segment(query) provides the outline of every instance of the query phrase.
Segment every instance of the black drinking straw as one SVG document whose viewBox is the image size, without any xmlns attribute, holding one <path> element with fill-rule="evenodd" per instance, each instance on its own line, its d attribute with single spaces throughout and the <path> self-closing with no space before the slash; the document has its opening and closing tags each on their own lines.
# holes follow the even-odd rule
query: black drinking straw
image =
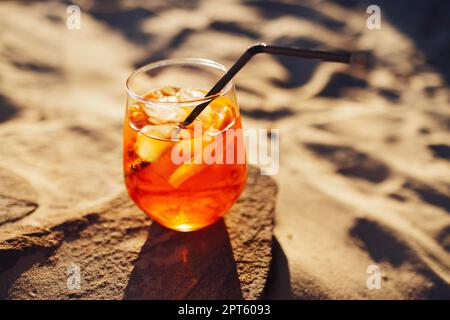
<svg viewBox="0 0 450 320">
<path fill-rule="evenodd" d="M 291 56 L 312 59 L 316 59 L 329 62 L 348 63 L 356 62 L 357 63 L 364 64 L 367 62 L 364 56 L 360 54 L 353 54 L 349 52 L 334 52 L 328 51 L 308 50 L 295 47 L 286 47 L 264 44 L 266 43 L 259 43 L 249 47 L 232 66 L 209 91 L 206 95 L 206 97 L 219 93 L 240 70 L 240 69 L 246 65 L 253 56 L 259 53 L 266 53 L 278 55 Z M 193 110 L 181 124 L 181 126 L 187 126 L 193 122 L 197 117 L 207 106 L 210 102 L 204 102 L 195 107 Z"/>
</svg>

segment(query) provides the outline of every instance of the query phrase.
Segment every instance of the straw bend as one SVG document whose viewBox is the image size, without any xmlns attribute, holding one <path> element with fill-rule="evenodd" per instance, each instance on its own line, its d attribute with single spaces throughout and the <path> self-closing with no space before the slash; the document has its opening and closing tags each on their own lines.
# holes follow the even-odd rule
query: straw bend
<svg viewBox="0 0 450 320">
<path fill-rule="evenodd" d="M 256 43 L 258 44 L 254 44 L 248 47 L 246 51 L 250 54 L 253 55 L 264 52 L 264 51 L 267 46 L 267 44 L 265 43 Z"/>
</svg>

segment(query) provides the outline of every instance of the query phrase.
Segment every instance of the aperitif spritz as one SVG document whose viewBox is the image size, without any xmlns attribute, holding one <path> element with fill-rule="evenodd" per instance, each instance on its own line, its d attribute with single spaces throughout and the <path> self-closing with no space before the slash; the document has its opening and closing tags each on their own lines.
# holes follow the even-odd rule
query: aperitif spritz
<svg viewBox="0 0 450 320">
<path fill-rule="evenodd" d="M 245 184 L 247 175 L 247 167 L 243 142 L 241 119 L 236 101 L 233 87 L 213 97 L 205 97 L 206 88 L 196 89 L 186 87 L 166 86 L 161 88 L 150 90 L 143 94 L 129 94 L 124 124 L 123 162 L 126 187 L 131 198 L 152 219 L 169 228 L 180 231 L 190 231 L 200 229 L 217 221 L 237 200 Z M 190 126 L 184 127 L 179 125 L 197 104 L 209 100 L 209 105 Z"/>
</svg>

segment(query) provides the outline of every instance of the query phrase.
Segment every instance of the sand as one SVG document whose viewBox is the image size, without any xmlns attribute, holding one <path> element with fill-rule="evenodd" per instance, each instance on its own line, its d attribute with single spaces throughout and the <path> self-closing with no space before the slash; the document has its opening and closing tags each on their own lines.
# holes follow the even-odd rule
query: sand
<svg viewBox="0 0 450 320">
<path fill-rule="evenodd" d="M 278 186 L 270 275 L 257 275 L 256 294 L 243 294 L 243 282 L 238 283 L 243 298 L 258 298 L 335 299 L 409 299 L 450 298 L 450 135 L 449 46 L 448 5 L 438 1 L 380 2 L 383 17 L 381 30 L 367 30 L 365 6 L 342 1 L 179 1 L 77 1 L 82 11 L 81 30 L 67 30 L 65 22 L 67 4 L 56 2 L 26 2 L 2 1 L 0 27 L 0 236 L 3 259 L 0 279 L 11 279 L 9 272 L 14 269 L 14 282 L 0 283 L 2 298 L 41 298 L 52 279 L 29 275 L 40 266 L 51 268 L 55 251 L 41 249 L 58 247 L 70 253 L 70 241 L 50 227 L 74 220 L 100 236 L 106 225 L 89 220 L 91 208 L 106 208 L 124 196 L 120 152 L 125 98 L 124 81 L 137 66 L 164 58 L 183 57 L 209 58 L 229 67 L 248 45 L 259 41 L 321 49 L 370 50 L 378 63 L 370 70 L 355 70 L 345 65 L 315 62 L 260 55 L 236 77 L 237 93 L 245 128 L 279 128 L 281 140 L 280 171 L 273 178 Z M 155 298 L 151 296 L 136 296 L 136 291 L 122 291 L 127 284 L 137 279 L 124 277 L 119 287 L 103 289 L 99 279 L 88 295 L 68 296 L 56 290 L 52 298 Z M 145 235 L 124 244 L 131 253 L 123 266 L 124 274 L 131 274 L 144 244 Z M 38 252 L 26 253 L 18 269 L 12 252 L 22 252 L 20 237 L 31 235 L 38 243 Z M 381 271 L 381 289 L 368 289 L 366 285 L 369 265 L 377 265 Z M 139 223 L 138 231 L 145 233 L 151 222 L 143 216 L 127 223 Z M 100 216 L 107 220 L 112 213 L 105 209 Z M 95 274 L 101 266 L 93 265 L 90 274 Z M 84 238 L 75 233 L 81 247 Z M 181 293 L 170 298 L 190 297 Z M 98 292 L 111 292 L 109 297 Z M 410 14 L 404 15 L 404 5 Z"/>
</svg>

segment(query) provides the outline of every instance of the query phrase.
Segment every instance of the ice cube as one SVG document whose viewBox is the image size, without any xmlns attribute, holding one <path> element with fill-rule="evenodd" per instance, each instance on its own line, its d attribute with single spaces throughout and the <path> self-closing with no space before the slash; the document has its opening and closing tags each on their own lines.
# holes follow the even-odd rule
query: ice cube
<svg viewBox="0 0 450 320">
<path fill-rule="evenodd" d="M 135 145 L 134 146 L 136 152 L 140 158 L 144 161 L 152 163 L 156 162 L 164 152 L 166 150 L 173 144 L 172 140 L 173 141 L 178 139 L 181 133 L 181 129 L 177 126 L 173 124 L 166 124 L 164 125 L 148 125 L 141 129 L 137 136 Z"/>
<path fill-rule="evenodd" d="M 178 102 L 178 98 L 175 96 L 164 96 L 160 98 L 159 101 L 164 102 Z"/>
<path fill-rule="evenodd" d="M 180 89 L 179 87 L 171 86 L 168 86 L 164 87 L 159 90 L 162 94 L 162 95 L 166 97 L 169 96 L 176 96 L 176 95 Z"/>
<path fill-rule="evenodd" d="M 182 102 L 196 100 L 203 98 L 206 93 L 204 90 L 199 90 L 187 88 L 182 88 L 171 86 L 167 86 L 157 90 L 151 91 L 145 95 L 146 98 L 161 102 L 160 104 L 146 104 L 144 108 L 145 112 L 148 116 L 151 123 L 156 124 L 178 123 L 184 121 L 195 106 L 185 106 L 171 105 L 172 102 Z M 196 121 L 201 121 L 203 130 L 206 130 L 212 127 L 216 129 L 222 129 L 231 122 L 234 117 L 233 111 L 234 109 L 232 102 L 226 97 L 220 97 L 213 100 L 201 113 Z"/>
<path fill-rule="evenodd" d="M 128 111 L 129 117 L 128 115 L 130 126 L 136 130 L 141 130 L 144 126 L 148 124 L 148 116 L 145 111 L 142 103 L 135 103 L 129 107 Z"/>
<path fill-rule="evenodd" d="M 179 139 L 181 132 L 182 129 L 176 124 L 163 124 L 161 125 L 148 125 L 143 128 L 140 132 L 140 133 L 153 138 L 161 140 L 165 140 L 174 141 Z"/>
<path fill-rule="evenodd" d="M 171 142 L 154 139 L 147 136 L 143 134 L 139 133 L 136 140 L 134 147 L 137 154 L 142 161 L 153 163 L 157 161 L 164 151 L 170 147 Z"/>
<path fill-rule="evenodd" d="M 199 90 L 190 89 L 180 88 L 177 93 L 176 95 L 178 99 L 178 101 L 184 101 L 197 100 L 202 98 L 205 96 L 206 92 Z"/>
<path fill-rule="evenodd" d="M 163 98 L 171 97 L 175 97 L 180 88 L 172 86 L 167 86 L 157 90 L 152 90 L 147 93 L 146 93 L 144 97 L 151 100 L 159 101 L 163 101 L 165 99 Z"/>
<path fill-rule="evenodd" d="M 154 124 L 159 124 L 178 123 L 183 121 L 187 116 L 189 112 L 185 107 L 175 106 L 155 105 L 151 105 L 147 104 L 144 108 L 145 112 L 149 117 L 151 122 Z"/>
</svg>

